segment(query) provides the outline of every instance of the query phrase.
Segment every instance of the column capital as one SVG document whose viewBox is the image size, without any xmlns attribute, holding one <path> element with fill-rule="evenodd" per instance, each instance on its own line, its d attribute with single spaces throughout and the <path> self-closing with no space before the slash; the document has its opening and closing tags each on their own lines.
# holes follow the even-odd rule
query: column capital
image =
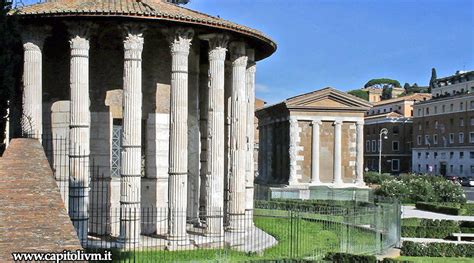
<svg viewBox="0 0 474 263">
<path fill-rule="evenodd" d="M 360 120 L 356 122 L 356 125 L 359 126 L 363 126 L 364 125 L 364 121 L 362 120 Z"/>
<path fill-rule="evenodd" d="M 225 60 L 227 49 L 229 38 L 229 36 L 225 34 L 211 34 L 203 37 L 207 37 L 209 38 L 205 39 L 209 41 L 209 60 Z"/>
<path fill-rule="evenodd" d="M 342 125 L 343 121 L 341 120 L 335 120 L 334 122 L 334 126 L 338 126 Z"/>
<path fill-rule="evenodd" d="M 175 54 L 181 53 L 182 54 L 188 55 L 191 44 L 194 34 L 194 30 L 190 28 L 179 27 L 175 27 L 177 28 L 168 29 L 164 31 L 170 44 L 170 47 L 172 55 Z"/>
<path fill-rule="evenodd" d="M 312 121 L 311 122 L 311 123 L 313 126 L 318 125 L 318 126 L 322 125 L 322 121 L 320 120 L 314 120 Z"/>
<path fill-rule="evenodd" d="M 133 24 L 131 25 L 125 25 L 124 28 L 124 49 L 125 53 L 124 58 L 126 60 L 141 60 L 141 54 L 143 50 L 143 46 L 144 42 L 143 33 L 144 28 Z"/>
<path fill-rule="evenodd" d="M 21 32 L 21 36 L 23 44 L 24 49 L 27 50 L 37 51 L 41 51 L 42 47 L 43 47 L 44 41 L 49 35 L 51 28 L 50 26 L 34 26 L 32 27 L 24 28 Z"/>
<path fill-rule="evenodd" d="M 70 40 L 71 48 L 75 48 L 84 49 L 86 48 L 89 49 L 89 41 L 91 33 L 91 30 L 96 27 L 96 25 L 90 22 L 66 22 L 67 30 L 70 36 Z M 87 42 L 87 44 L 84 43 Z"/>
<path fill-rule="evenodd" d="M 231 61 L 234 66 L 246 66 L 247 64 L 248 58 L 246 55 L 245 43 L 240 41 L 238 42 L 231 42 L 229 45 L 230 52 L 231 56 Z"/>
</svg>

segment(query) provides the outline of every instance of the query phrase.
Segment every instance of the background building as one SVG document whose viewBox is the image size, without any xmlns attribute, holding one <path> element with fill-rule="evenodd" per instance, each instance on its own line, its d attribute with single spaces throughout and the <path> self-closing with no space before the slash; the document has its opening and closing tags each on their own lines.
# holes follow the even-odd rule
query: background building
<svg viewBox="0 0 474 263">
<path fill-rule="evenodd" d="M 467 72 L 457 72 L 453 75 L 445 78 L 436 79 L 432 88 L 433 99 L 429 101 L 417 103 L 414 107 L 413 132 L 413 172 L 460 176 L 474 176 L 474 71 Z"/>
<path fill-rule="evenodd" d="M 387 173 L 403 173 L 411 171 L 411 154 L 413 126 L 412 120 L 413 112 L 413 105 L 417 102 L 431 99 L 431 94 L 417 93 L 407 96 L 381 101 L 374 104 L 374 107 L 369 110 L 365 118 L 364 137 L 365 146 L 364 157 L 364 165 L 368 170 L 379 171 L 379 153 L 380 131 L 384 128 L 388 129 L 387 139 L 382 139 L 382 159 L 381 157 L 382 172 Z"/>
</svg>

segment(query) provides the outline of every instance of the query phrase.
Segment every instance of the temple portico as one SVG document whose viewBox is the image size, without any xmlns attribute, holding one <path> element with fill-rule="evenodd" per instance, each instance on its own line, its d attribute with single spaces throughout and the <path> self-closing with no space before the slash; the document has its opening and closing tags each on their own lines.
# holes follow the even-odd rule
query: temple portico
<svg viewBox="0 0 474 263">
<path fill-rule="evenodd" d="M 30 15 L 28 7 L 20 9 L 24 34 L 24 68 L 23 121 L 22 132 L 39 139 L 44 135 L 68 140 L 67 152 L 55 149 L 53 161 L 64 160 L 69 165 L 53 164 L 54 169 L 67 170 L 68 178 L 57 178 L 58 182 L 68 180 L 68 192 L 62 194 L 79 237 L 82 242 L 92 233 L 100 235 L 115 235 L 125 246 L 139 245 L 142 234 L 165 236 L 171 249 L 189 245 L 188 226 L 202 228 L 207 237 L 222 237 L 225 231 L 244 232 L 252 225 L 254 165 L 253 167 L 255 82 L 256 62 L 270 55 L 275 49 L 275 44 L 257 31 L 215 18 L 219 23 L 220 30 L 214 30 L 213 26 L 174 25 L 171 19 L 159 25 L 147 22 L 114 20 L 113 15 L 94 20 L 83 17 L 77 20 L 55 17 L 53 9 L 48 9 L 51 1 L 33 6 L 48 10 L 50 16 L 43 21 L 49 28 L 35 26 L 38 17 Z M 198 13 L 161 1 L 154 3 L 156 10 L 167 8 L 203 19 Z M 110 217 L 114 208 L 120 208 L 120 222 L 98 220 L 98 215 Z M 153 215 L 143 213 L 146 208 L 155 208 Z M 99 194 L 106 199 L 90 198 Z M 91 170 L 98 168 L 99 177 Z"/>
<path fill-rule="evenodd" d="M 330 88 L 320 90 L 288 99 L 281 103 L 268 106 L 257 111 L 257 115 L 259 119 L 260 143 L 259 177 L 257 179 L 259 184 L 273 187 L 304 188 L 319 186 L 328 186 L 334 188 L 365 187 L 363 180 L 363 129 L 364 111 L 368 108 L 369 104 L 357 98 Z"/>
</svg>

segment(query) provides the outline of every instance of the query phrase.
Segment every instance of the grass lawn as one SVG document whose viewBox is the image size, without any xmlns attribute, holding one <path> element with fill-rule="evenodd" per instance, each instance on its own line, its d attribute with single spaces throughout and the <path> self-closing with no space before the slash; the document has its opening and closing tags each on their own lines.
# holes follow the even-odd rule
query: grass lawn
<svg viewBox="0 0 474 263">
<path fill-rule="evenodd" d="M 412 261 L 416 263 L 443 263 L 447 262 L 454 263 L 461 262 L 465 263 L 470 262 L 474 262 L 474 258 L 465 258 L 437 257 L 412 257 L 402 256 L 397 258 L 397 259 L 401 260 L 405 260 Z"/>
<path fill-rule="evenodd" d="M 218 249 L 205 249 L 185 251 L 160 251 L 156 250 L 142 251 L 131 253 L 122 252 L 120 262 L 137 261 L 137 262 L 156 261 L 164 262 L 173 261 L 197 261 L 218 260 L 241 261 L 257 259 L 269 259 L 296 258 L 310 257 L 321 258 L 328 252 L 339 251 L 341 245 L 347 245 L 349 249 L 354 250 L 354 253 L 363 253 L 374 248 L 374 234 L 365 230 L 351 227 L 347 227 L 338 223 L 317 221 L 311 221 L 300 219 L 290 219 L 285 217 L 263 216 L 255 216 L 254 220 L 255 225 L 274 237 L 278 240 L 278 244 L 265 250 L 262 254 L 249 254 L 230 250 Z M 350 244 L 345 244 L 341 242 L 342 237 L 347 237 L 351 240 Z"/>
</svg>

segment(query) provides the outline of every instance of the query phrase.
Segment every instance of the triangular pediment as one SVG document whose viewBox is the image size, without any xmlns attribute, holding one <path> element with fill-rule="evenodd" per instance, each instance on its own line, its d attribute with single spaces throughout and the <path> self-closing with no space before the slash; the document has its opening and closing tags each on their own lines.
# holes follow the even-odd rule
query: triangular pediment
<svg viewBox="0 0 474 263">
<path fill-rule="evenodd" d="M 323 109 L 342 109 L 366 110 L 372 105 L 366 101 L 351 95 L 344 92 L 339 91 L 333 88 L 325 88 L 320 90 L 319 90 L 293 97 L 286 100 L 285 103 L 289 108 L 298 107 L 310 108 Z"/>
</svg>

